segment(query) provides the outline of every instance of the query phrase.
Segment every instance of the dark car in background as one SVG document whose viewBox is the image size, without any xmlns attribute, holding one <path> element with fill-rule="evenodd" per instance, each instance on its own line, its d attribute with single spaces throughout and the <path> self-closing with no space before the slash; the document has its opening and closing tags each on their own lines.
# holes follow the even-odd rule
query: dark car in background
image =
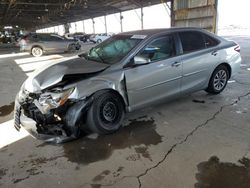
<svg viewBox="0 0 250 188">
<path fill-rule="evenodd" d="M 41 56 L 45 53 L 64 52 L 76 50 L 80 50 L 81 46 L 77 41 L 68 39 L 65 38 L 55 34 L 46 34 L 30 33 L 29 35 L 23 36 L 21 40 L 19 41 L 20 51 L 24 51 L 29 52 L 34 56 L 37 57 Z"/>
<path fill-rule="evenodd" d="M 81 36 L 78 36 L 75 38 L 85 43 L 88 42 L 90 42 L 90 37 L 93 35 L 91 34 L 85 34 Z"/>
</svg>

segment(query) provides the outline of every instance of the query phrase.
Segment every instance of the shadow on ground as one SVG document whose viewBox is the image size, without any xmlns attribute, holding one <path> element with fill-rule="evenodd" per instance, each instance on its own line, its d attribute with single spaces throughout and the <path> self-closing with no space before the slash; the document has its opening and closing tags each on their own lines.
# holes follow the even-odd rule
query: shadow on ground
<svg viewBox="0 0 250 188">
<path fill-rule="evenodd" d="M 250 159 L 245 158 L 245 157 L 241 159 L 238 161 L 240 165 L 234 164 L 235 163 L 224 162 L 220 162 L 219 158 L 215 156 L 212 156 L 208 161 L 200 163 L 197 167 L 199 172 L 196 174 L 196 178 L 198 182 L 195 184 L 195 188 L 249 188 L 250 186 Z"/>
</svg>

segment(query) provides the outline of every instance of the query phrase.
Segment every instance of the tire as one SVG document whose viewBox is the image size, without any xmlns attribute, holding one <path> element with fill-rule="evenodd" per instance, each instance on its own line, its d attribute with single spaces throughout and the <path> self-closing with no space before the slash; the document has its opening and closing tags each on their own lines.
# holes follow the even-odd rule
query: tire
<svg viewBox="0 0 250 188">
<path fill-rule="evenodd" d="M 43 54 L 43 49 L 40 47 L 33 47 L 31 50 L 31 55 L 33 55 L 35 57 L 41 57 Z"/>
<path fill-rule="evenodd" d="M 229 73 L 228 68 L 224 65 L 219 65 L 214 71 L 210 79 L 208 87 L 205 91 L 212 94 L 218 94 L 222 92 L 225 88 L 227 84 L 229 77 Z"/>
<path fill-rule="evenodd" d="M 73 42 L 72 44 L 69 44 L 68 48 L 68 52 L 71 52 L 76 50 L 76 46 Z"/>
<path fill-rule="evenodd" d="M 103 92 L 95 94 L 93 102 L 89 109 L 87 113 L 87 117 L 86 121 L 88 128 L 91 132 L 93 132 L 101 134 L 110 134 L 116 131 L 121 127 L 123 119 L 125 114 L 124 109 L 124 105 L 122 100 L 120 96 L 112 92 L 106 91 L 108 92 Z"/>
<path fill-rule="evenodd" d="M 75 50 L 77 50 L 77 51 L 81 49 L 81 45 L 79 44 L 80 45 L 76 45 Z"/>
<path fill-rule="evenodd" d="M 97 41 L 98 44 L 102 42 L 101 38 L 100 40 L 99 38 Z"/>
</svg>

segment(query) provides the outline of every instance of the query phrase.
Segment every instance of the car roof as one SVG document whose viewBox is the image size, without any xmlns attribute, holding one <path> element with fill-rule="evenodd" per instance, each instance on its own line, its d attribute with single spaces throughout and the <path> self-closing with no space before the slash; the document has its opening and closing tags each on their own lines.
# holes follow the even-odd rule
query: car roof
<svg viewBox="0 0 250 188">
<path fill-rule="evenodd" d="M 171 28 L 152 29 L 140 30 L 125 32 L 119 34 L 124 35 L 145 35 L 149 36 L 162 33 L 168 32 L 172 32 L 189 31 L 201 31 L 204 29 L 193 27 L 173 27 Z"/>
</svg>

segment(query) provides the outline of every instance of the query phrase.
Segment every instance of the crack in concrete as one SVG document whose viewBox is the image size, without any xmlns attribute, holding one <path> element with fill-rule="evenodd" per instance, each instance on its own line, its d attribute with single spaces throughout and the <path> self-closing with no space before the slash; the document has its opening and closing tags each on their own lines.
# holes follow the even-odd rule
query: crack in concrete
<svg viewBox="0 0 250 188">
<path fill-rule="evenodd" d="M 168 156 L 169 155 L 170 155 L 177 146 L 181 145 L 187 141 L 189 137 L 193 136 L 194 133 L 199 129 L 205 126 L 211 121 L 215 119 L 223 110 L 225 108 L 229 106 L 231 106 L 239 102 L 241 99 L 242 98 L 247 96 L 250 95 L 250 92 L 247 93 L 241 96 L 238 96 L 236 100 L 233 102 L 229 104 L 221 106 L 219 110 L 213 114 L 213 116 L 205 121 L 205 122 L 197 126 L 190 132 L 189 132 L 183 140 L 173 145 L 168 151 L 165 155 L 162 160 L 161 160 L 153 166 L 147 169 L 142 173 L 140 175 L 136 176 L 137 179 L 139 184 L 139 188 L 141 188 L 142 184 L 140 178 L 144 176 L 151 170 L 158 167 L 159 165 L 165 161 Z"/>
<path fill-rule="evenodd" d="M 154 165 L 148 168 L 142 173 L 136 176 L 124 176 L 118 179 L 112 183 L 110 184 L 97 184 L 101 187 L 109 187 L 113 186 L 120 181 L 126 178 L 136 178 L 138 182 L 138 187 L 141 188 L 142 186 L 141 178 L 147 175 L 149 171 L 156 168 L 166 160 L 167 158 L 178 146 L 183 144 L 188 141 L 189 137 L 193 136 L 195 132 L 197 132 L 200 128 L 205 127 L 208 123 L 212 121 L 222 112 L 224 108 L 231 106 L 238 103 L 241 99 L 249 95 L 250 95 L 250 92 L 249 92 L 245 94 L 237 97 L 237 99 L 233 102 L 232 103 L 221 106 L 219 110 L 213 114 L 211 118 L 208 119 L 203 123 L 195 127 L 192 131 L 188 133 L 184 139 L 179 142 L 178 142 L 171 146 L 171 147 L 161 160 L 159 161 Z M 91 185 L 90 183 L 89 185 Z"/>
</svg>

